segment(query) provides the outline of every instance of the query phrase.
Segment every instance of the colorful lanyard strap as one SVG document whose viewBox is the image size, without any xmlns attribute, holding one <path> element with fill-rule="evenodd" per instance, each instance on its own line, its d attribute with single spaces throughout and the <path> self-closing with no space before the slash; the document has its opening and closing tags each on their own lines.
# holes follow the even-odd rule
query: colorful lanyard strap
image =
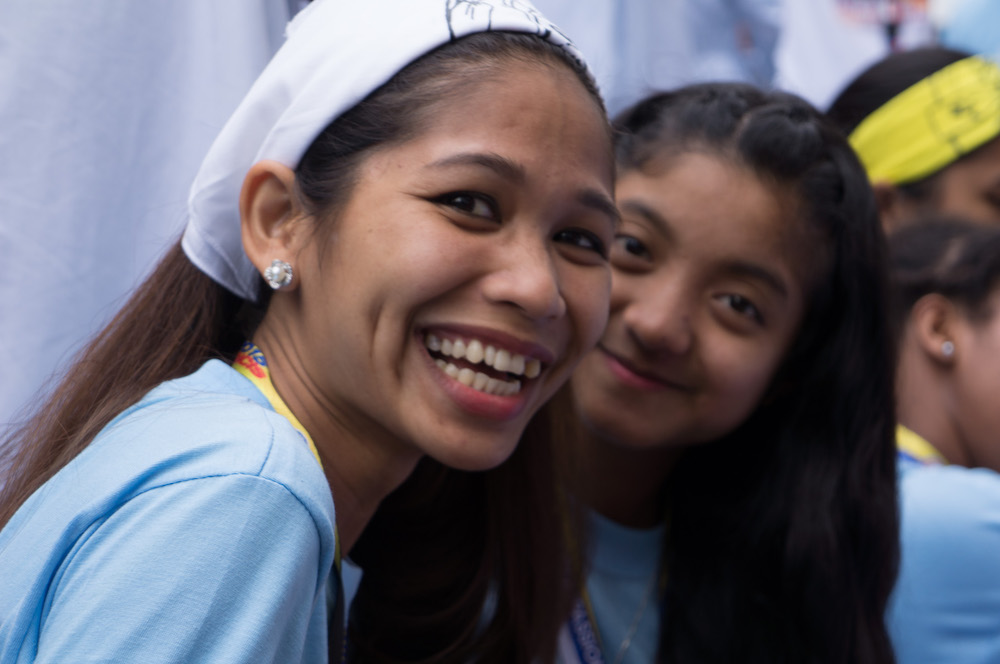
<svg viewBox="0 0 1000 664">
<path fill-rule="evenodd" d="M 568 621 L 565 626 L 566 638 L 560 640 L 567 640 L 570 652 L 566 652 L 566 648 L 562 648 L 563 662 L 567 663 L 571 661 L 575 664 L 605 664 L 603 645 L 596 627 L 596 618 L 588 593 L 584 590 L 581 597 L 574 604 Z"/>
<path fill-rule="evenodd" d="M 265 397 L 275 412 L 286 418 L 291 424 L 304 438 L 317 462 L 322 470 L 322 462 L 314 442 L 305 428 L 288 407 L 278 393 L 273 384 L 265 356 L 261 350 L 252 341 L 247 341 L 240 349 L 234 361 L 233 366 L 235 370 L 250 380 Z M 335 565 L 339 573 L 341 565 L 341 554 L 339 537 L 335 530 Z"/>
<path fill-rule="evenodd" d="M 896 430 L 897 454 L 902 459 L 912 461 L 922 465 L 946 465 L 947 461 L 941 453 L 922 437 L 899 423 Z"/>
<path fill-rule="evenodd" d="M 561 630 L 558 638 L 559 664 L 606 664 L 605 651 L 597 626 L 596 614 L 588 592 L 584 589 L 581 596 L 574 604 L 569 618 Z M 655 595 L 656 603 L 659 603 L 665 588 L 666 576 L 662 572 L 651 582 L 647 597 L 643 598 L 642 610 L 633 620 L 632 628 L 636 628 L 645 610 L 645 603 L 651 599 L 648 595 Z M 620 660 L 626 646 L 624 644 L 615 661 Z M 634 631 L 625 636 L 627 641 L 631 641 Z"/>
<path fill-rule="evenodd" d="M 560 629 L 557 642 L 559 664 L 606 664 L 604 644 L 601 639 L 594 607 L 584 582 L 580 597 L 574 602 L 569 618 Z M 651 579 L 647 593 L 643 600 L 642 610 L 634 620 L 632 627 L 637 627 L 637 621 L 645 610 L 645 603 L 649 601 L 651 594 L 658 604 L 666 589 L 667 577 L 666 572 L 662 567 L 655 578 Z M 565 503 L 562 508 L 564 517 L 562 523 L 569 547 L 571 556 L 577 563 L 582 565 L 582 559 L 579 545 L 568 518 L 565 518 L 566 508 Z M 630 633 L 626 638 L 630 641 L 634 634 Z"/>
</svg>

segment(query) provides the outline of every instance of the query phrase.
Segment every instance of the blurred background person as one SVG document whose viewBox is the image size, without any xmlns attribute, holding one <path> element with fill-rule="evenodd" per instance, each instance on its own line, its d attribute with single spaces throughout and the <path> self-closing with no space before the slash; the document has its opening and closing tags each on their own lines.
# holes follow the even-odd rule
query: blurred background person
<svg viewBox="0 0 1000 664">
<path fill-rule="evenodd" d="M 1000 224 L 1000 69 L 995 62 L 958 51 L 936 47 L 893 54 L 869 67 L 840 93 L 827 114 L 847 133 L 866 168 L 875 190 L 884 228 L 892 232 L 923 217 L 942 213 L 961 216 L 973 221 Z"/>
<path fill-rule="evenodd" d="M 899 469 L 901 474 L 901 567 L 889 614 L 890 630 L 899 664 L 938 662 L 968 664 L 1000 661 L 1000 502 L 1000 296 L 1000 229 L 948 218 L 904 228 L 890 238 L 893 297 L 892 315 L 900 342 L 897 384 Z"/>
</svg>

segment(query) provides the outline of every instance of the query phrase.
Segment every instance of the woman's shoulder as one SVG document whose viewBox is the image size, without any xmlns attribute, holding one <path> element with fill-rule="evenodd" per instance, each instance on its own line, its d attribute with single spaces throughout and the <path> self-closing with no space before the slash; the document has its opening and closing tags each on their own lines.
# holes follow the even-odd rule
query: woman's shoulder
<svg viewBox="0 0 1000 664">
<path fill-rule="evenodd" d="M 985 469 L 971 469 L 954 466 L 927 466 L 906 471 L 901 477 L 901 566 L 889 613 L 889 626 L 899 662 L 948 661 L 995 661 L 1000 652 L 1000 555 L 1000 475 Z"/>
<path fill-rule="evenodd" d="M 162 384 L 114 420 L 100 433 L 92 446 L 97 450 L 106 447 L 135 449 L 136 461 L 181 462 L 186 472 L 199 472 L 207 474 L 251 474 L 292 482 L 304 474 L 307 479 L 324 479 L 305 439 L 287 419 L 273 410 L 262 393 L 249 381 L 231 367 L 218 360 L 210 360 L 194 373 Z M 289 465 L 296 469 L 289 477 Z"/>
<path fill-rule="evenodd" d="M 22 509 L 48 509 L 43 506 L 72 506 L 74 513 L 99 519 L 138 496 L 155 489 L 185 483 L 202 486 L 237 477 L 280 485 L 303 505 L 321 530 L 332 530 L 333 505 L 327 481 L 302 435 L 283 417 L 274 412 L 253 385 L 225 363 L 212 359 L 193 374 L 160 385 L 106 426 L 93 442 L 29 499 Z"/>
<path fill-rule="evenodd" d="M 931 579 L 944 590 L 961 587 L 980 592 L 988 589 L 1000 599 L 1000 556 L 995 555 L 1000 548 L 1000 475 L 987 469 L 972 469 L 955 466 L 929 466 L 908 471 L 902 476 L 900 485 L 902 566 L 901 575 L 906 585 L 914 577 L 926 578 L 921 586 Z M 995 606 L 1000 609 L 1000 600 Z"/>
<path fill-rule="evenodd" d="M 930 529 L 939 537 L 942 532 L 960 536 L 967 529 L 989 526 L 1000 538 L 1000 474 L 984 468 L 973 469 L 956 466 L 925 466 L 908 470 L 902 474 L 900 482 L 901 504 L 904 531 Z"/>
</svg>

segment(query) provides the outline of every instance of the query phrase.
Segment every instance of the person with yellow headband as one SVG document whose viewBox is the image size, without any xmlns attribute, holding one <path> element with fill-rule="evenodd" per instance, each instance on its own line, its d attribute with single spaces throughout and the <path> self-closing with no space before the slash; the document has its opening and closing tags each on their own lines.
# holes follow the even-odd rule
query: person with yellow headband
<svg viewBox="0 0 1000 664">
<path fill-rule="evenodd" d="M 1000 661 L 1000 473 L 1000 410 L 997 399 L 1000 394 L 1000 229 L 947 217 L 905 227 L 891 236 L 892 312 L 900 346 L 897 382 L 901 525 L 901 568 L 888 615 L 889 626 L 899 664 L 946 662 L 950 664 L 974 664 Z"/>
<path fill-rule="evenodd" d="M 953 50 L 934 47 L 893 54 L 870 67 L 851 82 L 833 102 L 827 114 L 849 135 L 850 141 L 866 169 L 876 193 L 883 225 L 889 233 L 923 217 L 939 213 L 957 215 L 981 223 L 1000 223 L 1000 69 L 992 60 Z"/>
</svg>

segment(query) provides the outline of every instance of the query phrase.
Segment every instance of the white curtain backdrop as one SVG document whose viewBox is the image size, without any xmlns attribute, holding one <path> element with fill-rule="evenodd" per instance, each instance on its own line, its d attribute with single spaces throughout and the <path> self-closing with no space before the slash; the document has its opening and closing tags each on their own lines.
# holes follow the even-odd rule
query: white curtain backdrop
<svg viewBox="0 0 1000 664">
<path fill-rule="evenodd" d="M 534 4 L 554 23 L 571 38 L 584 54 L 594 73 L 609 110 L 613 114 L 649 93 L 674 87 L 690 80 L 689 52 L 691 45 L 684 15 L 684 4 L 692 0 L 534 0 Z"/>
<path fill-rule="evenodd" d="M 60 375 L 82 343 L 105 324 L 182 228 L 189 184 L 216 133 L 282 40 L 285 24 L 306 0 L 0 0 L 0 347 L 0 427 L 12 421 L 19 409 L 33 405 L 49 376 Z M 776 64 L 778 86 L 798 92 L 823 108 L 848 78 L 887 51 L 882 27 L 847 23 L 837 11 L 838 0 L 574 0 L 535 0 L 535 4 L 574 40 L 590 61 L 612 114 L 649 93 L 704 79 L 735 79 L 763 83 Z M 930 32 L 924 25 L 906 25 L 900 40 L 905 47 L 929 40 Z"/>
<path fill-rule="evenodd" d="M 33 404 L 50 375 L 62 372 L 82 343 L 106 323 L 181 230 L 190 182 L 216 133 L 281 42 L 285 25 L 301 0 L 0 0 L 0 313 L 0 426 L 13 420 L 20 408 Z"/>
<path fill-rule="evenodd" d="M 775 85 L 800 95 L 824 111 L 848 82 L 870 65 L 889 54 L 890 48 L 885 26 L 858 12 L 853 15 L 844 8 L 852 3 L 841 0 L 784 0 L 781 33 L 775 55 L 776 72 Z M 933 27 L 926 13 L 911 9 L 900 26 L 897 41 L 898 49 L 908 49 L 933 43 L 935 39 Z"/>
</svg>

